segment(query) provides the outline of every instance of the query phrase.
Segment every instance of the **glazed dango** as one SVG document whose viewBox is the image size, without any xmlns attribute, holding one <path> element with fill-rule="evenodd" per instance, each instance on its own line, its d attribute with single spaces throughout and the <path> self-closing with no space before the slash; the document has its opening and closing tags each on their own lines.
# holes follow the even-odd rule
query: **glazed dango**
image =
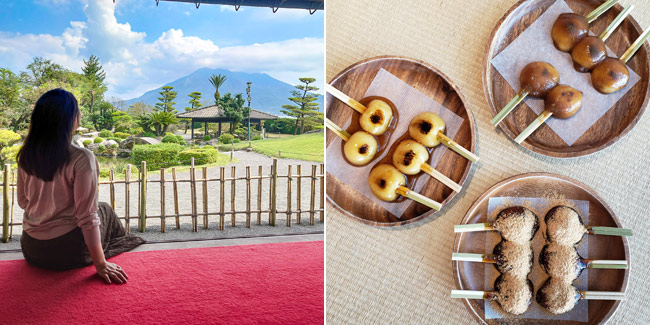
<svg viewBox="0 0 650 325">
<path fill-rule="evenodd" d="M 381 135 L 387 131 L 393 115 L 391 106 L 383 100 L 376 99 L 371 101 L 359 119 L 359 122 L 362 129 L 373 135 Z"/>
<path fill-rule="evenodd" d="M 555 67 L 548 63 L 544 62 L 532 62 L 524 67 L 520 74 L 520 83 L 523 90 L 527 91 L 529 96 L 540 98 L 546 95 L 546 93 L 558 84 L 560 80 L 559 74 Z"/>
<path fill-rule="evenodd" d="M 455 191 L 458 192 L 463 188 L 461 186 L 443 174 L 436 170 L 427 163 L 429 159 L 429 154 L 426 148 L 421 144 L 411 139 L 407 139 L 400 142 L 396 147 L 393 153 L 392 160 L 393 164 L 398 170 L 407 175 L 415 175 L 423 171 L 441 182 Z"/>
<path fill-rule="evenodd" d="M 572 116 L 581 108 L 582 100 L 582 92 L 579 91 L 567 85 L 558 85 L 549 91 L 544 99 L 545 109 L 553 114 L 554 117 L 565 119 Z"/>
<path fill-rule="evenodd" d="M 568 52 L 583 38 L 588 35 L 589 29 L 589 24 L 587 20 L 584 16 L 573 13 L 564 13 L 559 15 L 552 28 L 551 34 L 554 46 L 561 51 Z"/>
<path fill-rule="evenodd" d="M 445 135 L 445 128 L 446 128 L 444 120 L 436 114 L 431 112 L 423 112 L 414 117 L 409 124 L 409 136 L 425 146 L 431 148 L 437 146 L 442 143 L 465 158 L 473 162 L 478 161 L 479 157 L 474 154 L 457 143 Z"/>
<path fill-rule="evenodd" d="M 408 198 L 437 210 L 441 209 L 441 204 L 431 199 L 412 191 L 406 187 L 406 179 L 404 175 L 397 170 L 394 166 L 387 164 L 380 164 L 372 169 L 368 177 L 368 183 L 371 190 L 376 197 L 384 201 L 391 202 L 396 200 L 400 195 Z"/>
<path fill-rule="evenodd" d="M 523 314 L 528 308 L 532 300 L 533 294 L 533 286 L 531 281 L 525 278 L 520 278 L 507 274 L 502 274 L 497 279 L 494 285 L 496 293 L 495 296 L 496 300 L 504 311 L 516 315 Z"/>
<path fill-rule="evenodd" d="M 492 226 L 495 230 L 499 231 L 505 240 L 520 244 L 528 244 L 532 239 L 539 227 L 539 222 L 537 217 L 531 210 L 524 207 L 516 206 L 507 208 L 499 212 L 495 221 Z"/>
<path fill-rule="evenodd" d="M 519 278 L 526 278 L 530 272 L 533 264 L 533 252 L 530 243 L 522 244 L 504 240 L 495 246 L 493 253 L 496 261 L 495 265 L 499 272 L 505 274 L 507 273 Z"/>
<path fill-rule="evenodd" d="M 376 155 L 378 148 L 376 139 L 371 135 L 363 131 L 357 131 L 344 143 L 344 154 L 346 158 L 351 164 L 359 166 L 368 164 Z"/>
<path fill-rule="evenodd" d="M 408 128 L 410 137 L 427 147 L 434 147 L 440 144 L 438 132 L 443 133 L 445 132 L 445 121 L 436 114 L 429 112 L 425 112 L 419 114 L 411 120 Z"/>
<path fill-rule="evenodd" d="M 601 93 L 606 94 L 615 92 L 625 87 L 629 80 L 629 71 L 625 63 L 618 59 L 610 57 L 608 57 L 595 67 L 591 72 L 591 80 L 594 88 Z"/>
<path fill-rule="evenodd" d="M 587 36 L 576 44 L 571 51 L 571 55 L 576 69 L 581 72 L 586 72 L 591 70 L 605 59 L 607 55 L 607 50 L 603 40 L 595 36 Z"/>
</svg>

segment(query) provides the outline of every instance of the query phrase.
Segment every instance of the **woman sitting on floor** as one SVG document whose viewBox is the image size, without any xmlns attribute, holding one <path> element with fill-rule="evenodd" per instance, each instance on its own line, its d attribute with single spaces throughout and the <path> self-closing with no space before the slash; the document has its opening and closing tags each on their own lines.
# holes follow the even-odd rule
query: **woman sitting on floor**
<svg viewBox="0 0 650 325">
<path fill-rule="evenodd" d="M 128 276 L 119 265 L 105 261 L 110 257 L 132 249 L 144 242 L 141 238 L 127 234 L 110 205 L 103 202 L 98 204 L 98 187 L 99 165 L 92 151 L 71 145 L 72 134 L 79 126 L 81 116 L 75 96 L 64 89 L 54 89 L 43 94 L 37 102 L 32 113 L 29 132 L 17 156 L 18 164 L 17 192 L 19 206 L 24 209 L 23 233 L 21 239 L 22 252 L 27 262 L 35 266 L 57 270 L 66 270 L 94 264 L 98 275 L 108 283 L 126 283 Z"/>
</svg>

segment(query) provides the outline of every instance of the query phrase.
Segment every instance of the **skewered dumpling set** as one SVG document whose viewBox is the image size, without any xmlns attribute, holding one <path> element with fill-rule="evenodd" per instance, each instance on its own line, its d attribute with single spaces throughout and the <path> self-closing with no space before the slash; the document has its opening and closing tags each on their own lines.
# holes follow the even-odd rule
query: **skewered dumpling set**
<svg viewBox="0 0 650 325">
<path fill-rule="evenodd" d="M 545 217 L 547 243 L 542 249 L 539 255 L 539 266 L 550 276 L 537 291 L 536 300 L 540 305 L 552 313 L 559 314 L 570 311 L 580 299 L 619 300 L 625 298 L 622 292 L 580 291 L 571 284 L 583 270 L 593 268 L 627 269 L 627 260 L 584 260 L 578 253 L 576 246 L 585 234 L 596 234 L 622 236 L 632 236 L 632 230 L 612 227 L 593 227 L 585 226 L 576 210 L 567 206 L 558 206 L 549 210 Z M 520 206 L 513 206 L 499 212 L 494 223 L 457 225 L 453 228 L 456 233 L 480 231 L 498 231 L 503 239 L 497 244 L 491 254 L 453 253 L 452 260 L 470 262 L 493 263 L 500 273 L 494 285 L 495 292 L 465 290 L 452 290 L 452 298 L 485 299 L 495 299 L 505 312 L 517 315 L 526 312 L 532 300 L 534 289 L 528 277 L 532 269 L 534 255 L 531 243 L 539 227 L 538 217 L 530 210 Z"/>
<path fill-rule="evenodd" d="M 590 73 L 593 87 L 598 91 L 604 94 L 613 93 L 625 87 L 629 80 L 629 71 L 625 64 L 641 46 L 650 35 L 650 29 L 643 33 L 619 59 L 608 57 L 605 41 L 623 21 L 634 7 L 630 5 L 622 11 L 599 36 L 589 36 L 589 24 L 614 5 L 618 1 L 612 0 L 604 3 L 585 17 L 574 13 L 566 13 L 559 15 L 552 28 L 551 33 L 553 43 L 558 50 L 570 53 L 572 60 L 577 71 Z M 527 127 L 515 138 L 515 142 L 521 143 L 550 117 L 566 119 L 575 115 L 582 105 L 582 92 L 568 85 L 560 84 L 560 76 L 556 69 L 551 65 L 545 62 L 532 62 L 524 67 L 520 75 L 521 91 L 492 119 L 491 124 L 496 126 L 522 101 L 528 96 L 544 99 L 544 111 Z"/>
<path fill-rule="evenodd" d="M 383 163 L 376 166 L 371 170 L 368 176 L 368 183 L 371 190 L 376 197 L 384 201 L 390 202 L 398 200 L 401 195 L 437 210 L 441 209 L 441 204 L 427 197 L 411 191 L 408 187 L 406 175 L 416 175 L 421 172 L 425 172 L 457 192 L 461 191 L 461 186 L 428 164 L 430 153 L 428 149 L 436 146 L 441 143 L 473 162 L 477 161 L 478 157 L 445 135 L 445 122 L 436 114 L 429 112 L 425 112 L 418 115 L 411 120 L 408 128 L 410 137 L 401 141 L 394 146 L 391 158 L 392 165 Z M 344 140 L 343 153 L 349 163 L 356 166 L 368 165 L 383 148 L 375 137 L 383 135 L 396 125 L 396 118 L 395 106 L 386 98 L 373 99 L 369 102 L 367 107 L 328 84 L 325 89 L 335 97 L 342 101 L 360 113 L 359 124 L 362 129 L 351 135 L 333 122 L 326 118 L 326 126 Z"/>
</svg>

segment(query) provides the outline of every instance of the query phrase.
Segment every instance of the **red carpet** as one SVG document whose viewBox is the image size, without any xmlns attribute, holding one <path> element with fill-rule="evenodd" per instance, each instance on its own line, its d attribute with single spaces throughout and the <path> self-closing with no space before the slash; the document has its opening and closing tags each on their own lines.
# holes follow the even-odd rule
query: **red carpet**
<svg viewBox="0 0 650 325">
<path fill-rule="evenodd" d="M 62 272 L 47 271 L 30 266 L 23 260 L 0 261 L 0 324 L 21 324 L 28 323 L 51 324 L 153 324 L 322 324 L 324 317 L 324 247 L 322 241 L 185 249 L 125 253 L 109 260 L 122 266 L 130 277 L 128 283 L 123 285 L 106 285 L 96 275 L 92 266 L 77 270 Z"/>
</svg>

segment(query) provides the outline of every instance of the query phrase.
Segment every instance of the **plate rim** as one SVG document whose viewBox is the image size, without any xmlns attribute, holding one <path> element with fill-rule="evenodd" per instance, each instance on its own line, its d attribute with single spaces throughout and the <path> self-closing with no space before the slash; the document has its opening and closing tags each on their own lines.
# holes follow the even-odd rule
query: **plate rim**
<svg viewBox="0 0 650 325">
<path fill-rule="evenodd" d="M 468 116 L 467 121 L 469 122 L 470 136 L 471 140 L 470 151 L 476 154 L 476 126 L 472 112 L 465 97 L 462 93 L 457 85 L 444 73 L 432 65 L 422 60 L 412 58 L 403 56 L 391 55 L 381 55 L 363 59 L 348 66 L 335 75 L 328 83 L 331 84 L 356 67 L 375 61 L 390 59 L 389 60 L 407 61 L 421 65 L 435 73 L 445 81 L 456 93 L 459 97 Z M 433 209 L 411 219 L 397 222 L 379 222 L 366 219 L 355 215 L 339 206 L 330 196 L 326 191 L 326 198 L 329 203 L 337 209 L 340 213 L 365 224 L 381 227 L 397 227 L 402 226 L 426 219 L 440 212 Z M 468 166 L 465 170 L 459 182 L 462 188 L 460 192 L 453 192 L 446 199 L 441 202 L 442 206 L 441 211 L 456 198 L 459 194 L 465 190 L 465 184 L 470 172 L 475 167 L 476 163 L 469 162 Z M 327 96 L 325 96 L 325 108 L 327 112 L 329 106 L 327 102 Z M 444 214 L 439 214 L 434 220 L 442 216 Z M 327 144 L 325 144 L 325 151 L 327 148 Z"/>
<path fill-rule="evenodd" d="M 603 150 L 609 147 L 623 138 L 636 126 L 645 112 L 647 106 L 650 99 L 650 81 L 645 93 L 644 100 L 639 111 L 633 120 L 617 135 L 611 138 L 599 146 L 587 148 L 579 151 L 565 152 L 559 152 L 544 149 L 531 145 L 527 140 L 518 145 L 513 139 L 517 136 L 500 122 L 498 126 L 511 142 L 538 154 L 556 158 L 572 158 L 586 156 Z M 543 0 L 520 0 L 506 11 L 504 15 L 499 20 L 490 34 L 484 50 L 482 76 L 483 90 L 485 98 L 493 117 L 498 113 L 491 94 L 492 87 L 487 80 L 488 71 L 491 67 L 491 59 L 490 55 L 493 51 L 492 44 L 496 34 L 512 14 L 518 9 L 526 4 L 530 4 L 536 1 L 545 1 Z M 637 21 L 630 15 L 625 19 L 629 19 L 631 24 L 639 31 L 644 31 Z M 647 40 L 643 45 L 644 50 L 649 54 L 646 64 L 650 72 L 650 48 Z M 618 2 L 614 7 L 623 11 L 623 7 Z M 497 127 L 489 126 L 495 129 Z"/>
<path fill-rule="evenodd" d="M 466 224 L 471 215 L 473 215 L 478 207 L 485 200 L 490 198 L 492 194 L 498 190 L 515 182 L 530 178 L 553 178 L 561 181 L 570 183 L 580 188 L 586 192 L 602 205 L 609 214 L 619 229 L 622 227 L 620 220 L 606 203 L 593 189 L 581 182 L 569 177 L 557 174 L 546 172 L 530 172 L 511 176 L 504 179 L 491 186 L 482 193 L 468 209 L 459 224 Z M 455 287 L 462 289 L 460 280 L 459 263 L 452 261 L 452 268 Z M 476 319 L 483 324 L 488 324 L 485 320 L 479 316 L 477 312 L 472 307 L 468 299 L 462 299 L 465 306 Z M 601 322 L 607 322 L 620 306 L 621 300 L 615 302 L 613 306 L 603 318 Z M 629 248 L 629 243 L 627 237 L 622 236 L 623 247 L 626 259 L 630 264 L 631 258 Z M 624 271 L 622 289 L 626 293 L 630 272 L 630 267 Z M 452 252 L 458 252 L 461 234 L 455 234 Z"/>
</svg>

